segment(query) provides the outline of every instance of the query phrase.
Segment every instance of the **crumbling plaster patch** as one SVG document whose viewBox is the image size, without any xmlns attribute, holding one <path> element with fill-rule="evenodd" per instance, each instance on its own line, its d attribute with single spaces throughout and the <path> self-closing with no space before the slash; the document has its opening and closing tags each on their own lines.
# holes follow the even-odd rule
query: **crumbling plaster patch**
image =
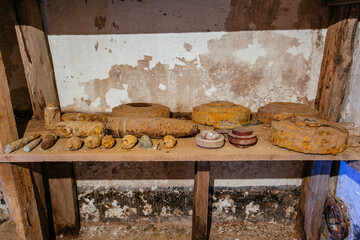
<svg viewBox="0 0 360 240">
<path fill-rule="evenodd" d="M 189 33 L 133 35 L 68 36 L 49 36 L 55 67 L 60 100 L 63 110 L 71 111 L 108 112 L 116 105 L 129 102 L 157 102 L 169 106 L 172 111 L 189 112 L 195 105 L 214 100 L 228 100 L 250 107 L 254 112 L 259 107 L 271 101 L 286 101 L 299 102 L 315 98 L 324 40 L 325 30 L 288 30 L 284 31 L 273 31 Z M 187 51 L 183 46 L 184 42 L 192 45 L 192 51 Z M 99 50 L 95 51 L 92 44 L 99 42 Z M 65 53 L 67 49 L 74 49 L 71 54 Z M 101 98 L 100 104 L 91 104 Z M 111 47 L 113 54 L 107 52 Z M 167 87 L 159 89 L 160 84 Z"/>
</svg>

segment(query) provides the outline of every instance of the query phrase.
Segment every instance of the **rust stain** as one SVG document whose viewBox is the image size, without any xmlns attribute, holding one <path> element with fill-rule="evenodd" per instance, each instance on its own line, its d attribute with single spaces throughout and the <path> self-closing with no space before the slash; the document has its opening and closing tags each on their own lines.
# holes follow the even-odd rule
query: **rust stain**
<svg viewBox="0 0 360 240">
<path fill-rule="evenodd" d="M 95 16 L 94 22 L 94 26 L 98 28 L 98 30 L 100 30 L 105 27 L 106 21 L 106 17 L 98 16 L 96 18 Z"/>
<path fill-rule="evenodd" d="M 99 43 L 98 41 L 94 46 L 95 50 L 98 51 Z"/>
</svg>

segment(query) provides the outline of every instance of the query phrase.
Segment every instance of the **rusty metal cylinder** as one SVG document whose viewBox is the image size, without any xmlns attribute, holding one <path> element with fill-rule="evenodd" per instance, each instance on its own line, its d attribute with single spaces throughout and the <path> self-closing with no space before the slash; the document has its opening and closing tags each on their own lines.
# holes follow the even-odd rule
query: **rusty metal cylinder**
<svg viewBox="0 0 360 240">
<path fill-rule="evenodd" d="M 53 133 L 49 133 L 51 134 L 48 134 L 44 137 L 42 142 L 41 144 L 41 148 L 44 150 L 46 150 L 52 147 L 56 142 L 58 138 L 59 137 L 55 134 Z"/>
<path fill-rule="evenodd" d="M 79 149 L 81 148 L 83 144 L 82 140 L 78 137 L 73 137 L 69 139 L 68 139 L 66 143 L 66 148 L 70 150 L 70 151 L 74 151 Z"/>
<path fill-rule="evenodd" d="M 114 138 L 112 137 L 114 136 L 108 135 L 107 135 L 103 138 L 102 139 L 101 144 L 104 148 L 109 149 L 113 147 L 114 146 L 116 142 Z"/>
<path fill-rule="evenodd" d="M 71 121 L 68 121 L 64 122 L 60 122 L 57 126 L 57 132 L 56 132 L 59 137 L 65 138 L 76 137 L 85 138 L 89 136 L 94 135 L 101 137 L 105 136 L 105 126 L 103 123 L 99 122 L 91 122 Z"/>
<path fill-rule="evenodd" d="M 111 116 L 108 114 L 97 114 L 83 113 L 79 113 L 75 112 L 73 113 L 64 113 L 61 118 L 62 121 L 76 121 L 95 122 L 99 122 L 106 123 L 108 118 Z"/>
<path fill-rule="evenodd" d="M 85 146 L 91 149 L 99 147 L 101 143 L 101 137 L 94 135 L 92 135 L 88 137 L 85 140 Z"/>
<path fill-rule="evenodd" d="M 161 138 L 167 135 L 171 135 L 175 137 L 181 137 L 194 136 L 199 132 L 198 125 L 190 121 L 166 118 L 140 118 L 114 117 L 110 118 L 105 128 L 111 132 L 109 133 L 115 137 L 122 137 L 126 135 L 132 135 L 138 137 L 145 135 L 147 135 L 152 138 Z"/>
</svg>

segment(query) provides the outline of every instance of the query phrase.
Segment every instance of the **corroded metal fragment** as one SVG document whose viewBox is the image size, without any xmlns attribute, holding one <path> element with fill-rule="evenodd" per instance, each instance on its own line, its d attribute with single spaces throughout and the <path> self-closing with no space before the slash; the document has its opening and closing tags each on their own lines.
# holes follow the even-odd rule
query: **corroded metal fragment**
<svg viewBox="0 0 360 240">
<path fill-rule="evenodd" d="M 78 137 L 73 137 L 69 139 L 68 139 L 66 143 L 66 148 L 70 150 L 71 151 L 75 151 L 81 148 L 83 144 L 83 141 Z"/>
<path fill-rule="evenodd" d="M 250 109 L 239 105 L 237 105 L 231 102 L 223 101 L 214 101 L 216 102 L 211 102 L 207 104 L 200 105 L 193 108 L 192 118 L 194 122 L 209 125 L 213 125 L 217 122 L 222 121 L 230 121 L 236 123 L 242 124 L 250 122 Z"/>
<path fill-rule="evenodd" d="M 114 138 L 112 138 L 114 137 L 110 135 L 106 135 L 103 139 L 102 137 L 101 144 L 104 148 L 108 149 L 112 148 L 115 144 L 116 143 Z"/>
<path fill-rule="evenodd" d="M 29 152 L 35 148 L 42 142 L 42 138 L 37 138 L 39 139 L 36 139 L 32 141 L 26 145 L 25 145 L 23 149 L 25 153 L 26 152 Z"/>
<path fill-rule="evenodd" d="M 92 149 L 95 148 L 99 147 L 101 143 L 101 137 L 96 135 L 92 135 L 88 137 L 87 137 L 84 142 L 85 142 L 85 146 Z"/>
<path fill-rule="evenodd" d="M 272 102 L 258 109 L 258 120 L 264 123 L 266 123 L 271 124 L 272 120 L 281 120 L 296 116 L 317 117 L 318 115 L 318 111 L 314 109 L 310 106 L 306 104 L 297 103 L 283 102 Z"/>
<path fill-rule="evenodd" d="M 45 128 L 48 129 L 56 129 L 57 124 L 60 122 L 60 118 L 61 114 L 59 107 L 57 106 L 52 102 L 50 102 L 44 110 L 44 116 Z"/>
<path fill-rule="evenodd" d="M 89 136 L 94 135 L 101 137 L 105 136 L 105 126 L 103 123 L 99 122 L 92 122 L 70 121 L 65 121 L 67 122 L 62 122 L 58 123 L 56 132 L 59 137 L 65 138 L 76 137 L 85 138 Z"/>
<path fill-rule="evenodd" d="M 271 140 L 273 144 L 282 147 L 292 150 L 305 153 L 322 154 L 337 154 L 345 150 L 348 145 L 348 138 L 349 134 L 347 129 L 335 123 L 329 122 L 323 119 L 306 117 L 297 116 L 284 120 L 272 122 L 271 130 Z"/>
<path fill-rule="evenodd" d="M 138 140 L 135 136 L 131 135 L 127 135 L 123 137 L 122 142 L 122 147 L 126 149 L 130 149 L 134 147 L 138 141 Z"/>
<path fill-rule="evenodd" d="M 172 148 L 176 145 L 177 141 L 178 140 L 174 139 L 176 138 L 170 135 L 168 135 L 163 138 L 164 147 L 167 148 Z"/>
<path fill-rule="evenodd" d="M 135 117 L 131 118 L 123 117 L 111 117 L 105 128 L 111 132 L 109 133 L 115 137 L 122 137 L 126 135 L 133 135 L 137 137 L 140 137 L 145 134 L 152 138 L 162 138 L 167 135 L 171 135 L 175 137 L 180 137 L 193 136 L 199 132 L 198 125 L 190 121 L 182 120 L 167 118 L 149 118 Z"/>
<path fill-rule="evenodd" d="M 52 147 L 56 142 L 58 138 L 58 136 L 54 133 L 50 133 L 48 134 L 44 137 L 42 142 L 41 145 L 40 145 L 43 150 L 46 150 Z"/>
<path fill-rule="evenodd" d="M 153 144 L 152 141 L 149 136 L 145 135 L 143 135 L 140 140 L 139 143 L 139 148 L 146 149 L 150 148 L 150 146 L 151 148 Z"/>
<path fill-rule="evenodd" d="M 152 117 L 160 117 L 169 118 L 170 116 L 170 108 L 167 107 L 159 104 L 153 103 L 129 103 L 127 104 L 120 105 L 118 106 L 113 108 L 112 111 L 112 116 L 115 117 L 147 117 L 145 118 Z"/>
</svg>

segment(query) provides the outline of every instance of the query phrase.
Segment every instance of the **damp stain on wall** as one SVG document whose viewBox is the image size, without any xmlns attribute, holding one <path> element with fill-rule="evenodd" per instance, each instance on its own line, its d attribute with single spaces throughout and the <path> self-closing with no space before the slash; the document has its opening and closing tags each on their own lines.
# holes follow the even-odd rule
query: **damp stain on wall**
<svg viewBox="0 0 360 240">
<path fill-rule="evenodd" d="M 165 36 L 154 37 L 164 44 L 164 48 L 155 50 L 153 55 L 143 55 L 142 59 L 138 59 L 136 64 L 117 64 L 110 67 L 107 78 L 86 79 L 82 76 L 77 77 L 81 80 L 76 83 L 74 78 L 69 84 L 67 80 L 60 80 L 69 70 L 59 73 L 57 80 L 60 86 L 65 86 L 59 89 L 60 100 L 63 110 L 70 111 L 90 111 L 94 112 L 111 111 L 111 108 L 123 103 L 134 102 L 156 102 L 169 106 L 173 112 L 190 112 L 193 106 L 215 100 L 227 100 L 250 107 L 254 112 L 259 107 L 271 101 L 282 101 L 301 102 L 314 99 L 316 94 L 316 88 L 321 61 L 325 30 L 310 30 L 306 31 L 274 31 L 232 32 L 207 40 L 206 49 L 199 53 L 192 53 L 197 50 L 190 43 L 184 42 L 181 50 L 167 49 Z M 82 90 L 78 92 L 72 89 L 72 101 L 65 99 L 70 97 L 68 89 L 70 85 Z M 122 42 L 126 45 L 126 36 L 118 37 L 112 36 L 113 41 Z M 116 46 L 112 46 L 113 53 L 117 53 Z M 167 59 L 160 59 L 168 51 Z M 95 46 L 99 46 L 98 41 Z"/>
</svg>

